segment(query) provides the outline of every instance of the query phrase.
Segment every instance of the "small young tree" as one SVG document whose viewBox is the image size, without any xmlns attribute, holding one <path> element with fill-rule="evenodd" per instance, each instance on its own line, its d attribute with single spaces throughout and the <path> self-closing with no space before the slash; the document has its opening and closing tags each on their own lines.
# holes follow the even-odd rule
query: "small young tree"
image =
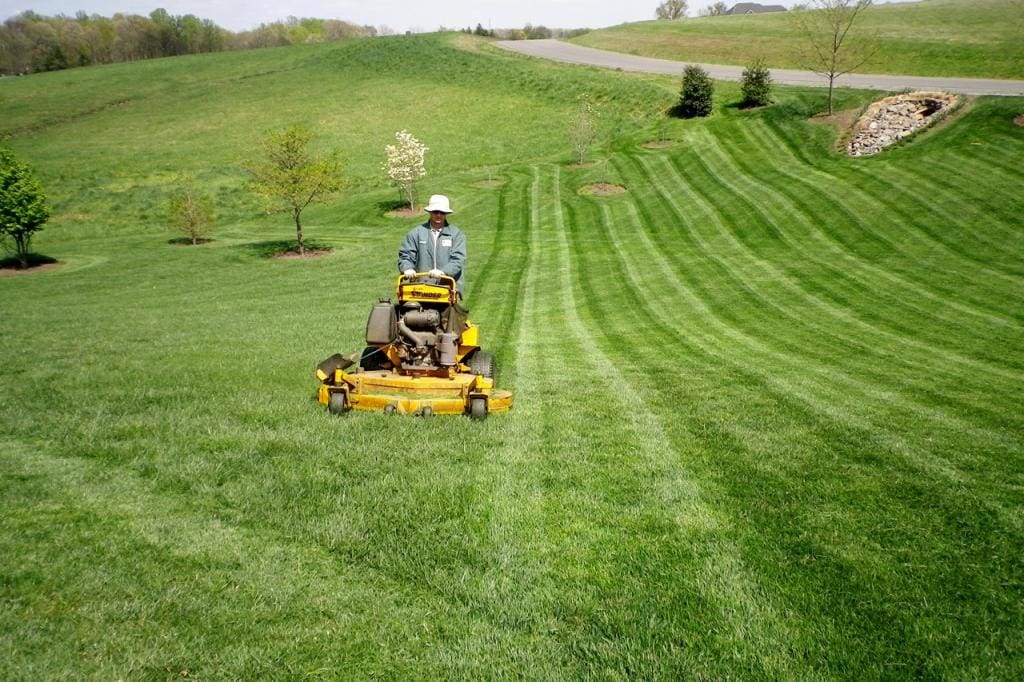
<svg viewBox="0 0 1024 682">
<path fill-rule="evenodd" d="M 772 81 L 770 72 L 762 58 L 757 58 L 743 70 L 741 81 L 741 93 L 743 98 L 740 106 L 753 107 L 763 106 L 771 103 L 771 87 Z"/>
<path fill-rule="evenodd" d="M 661 20 L 674 20 L 686 17 L 688 6 L 687 0 L 665 0 L 656 7 L 656 19 Z"/>
<path fill-rule="evenodd" d="M 27 268 L 29 264 L 28 256 L 32 237 L 48 219 L 50 214 L 41 185 L 29 167 L 23 163 L 9 150 L 0 148 L 0 236 L 10 239 L 14 242 L 16 256 L 21 268 Z"/>
<path fill-rule="evenodd" d="M 587 94 L 578 97 L 578 106 L 570 126 L 570 141 L 573 149 L 578 158 L 578 163 L 584 164 L 587 153 L 596 139 L 598 131 L 597 121 L 598 112 L 596 107 Z"/>
<path fill-rule="evenodd" d="M 175 230 L 184 234 L 194 246 L 211 231 L 214 220 L 213 212 L 208 200 L 202 193 L 195 188 L 193 179 L 189 176 L 183 176 L 180 180 L 177 188 L 173 191 L 168 200 L 167 205 L 168 218 L 171 225 Z"/>
<path fill-rule="evenodd" d="M 252 178 L 252 189 L 265 200 L 268 212 L 290 213 L 294 221 L 299 255 L 305 256 L 305 247 L 301 221 L 302 211 L 311 204 L 325 201 L 342 188 L 341 165 L 334 153 L 321 157 L 315 156 L 307 148 L 313 137 L 312 132 L 300 125 L 295 125 L 280 131 L 271 131 L 263 142 L 264 161 L 249 168 Z"/>
<path fill-rule="evenodd" d="M 415 209 L 416 195 L 416 181 L 426 176 L 425 161 L 425 153 L 430 149 L 405 130 L 395 133 L 397 144 L 385 146 L 386 159 L 383 168 L 389 178 L 399 189 L 401 197 L 408 202 L 410 211 Z"/>
<path fill-rule="evenodd" d="M 712 111 L 713 83 L 706 71 L 699 66 L 690 64 L 684 68 L 680 99 L 673 112 L 678 116 L 685 118 L 701 117 L 709 115 Z"/>
<path fill-rule="evenodd" d="M 869 61 L 877 50 L 877 40 L 873 37 L 858 36 L 854 41 L 851 30 L 859 15 L 873 4 L 873 0 L 810 0 L 805 4 L 794 7 L 790 16 L 805 40 L 806 51 L 802 58 L 810 69 L 828 79 L 828 114 L 833 114 L 833 97 L 834 85 L 837 78 L 862 66 Z"/>
</svg>

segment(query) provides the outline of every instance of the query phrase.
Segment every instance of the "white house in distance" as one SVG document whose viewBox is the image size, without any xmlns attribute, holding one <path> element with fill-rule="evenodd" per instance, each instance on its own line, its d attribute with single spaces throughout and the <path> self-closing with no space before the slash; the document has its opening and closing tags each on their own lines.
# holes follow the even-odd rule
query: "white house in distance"
<svg viewBox="0 0 1024 682">
<path fill-rule="evenodd" d="M 779 5 L 762 5 L 758 3 L 745 2 L 743 3 L 738 3 L 724 13 L 727 15 L 740 15 L 773 12 L 786 11 L 786 7 Z"/>
</svg>

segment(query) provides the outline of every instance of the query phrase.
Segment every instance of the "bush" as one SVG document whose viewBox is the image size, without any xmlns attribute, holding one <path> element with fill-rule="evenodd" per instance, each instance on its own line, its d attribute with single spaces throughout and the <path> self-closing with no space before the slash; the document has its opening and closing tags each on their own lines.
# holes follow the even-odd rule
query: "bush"
<svg viewBox="0 0 1024 682">
<path fill-rule="evenodd" d="M 743 98 L 740 106 L 747 107 L 756 107 L 771 104 L 771 89 L 772 81 L 770 73 L 763 59 L 759 58 L 744 68 L 741 79 L 741 91 Z"/>
<path fill-rule="evenodd" d="M 685 118 L 708 116 L 712 110 L 713 83 L 705 70 L 698 65 L 687 65 L 684 69 L 682 83 L 680 101 L 672 111 L 673 115 Z"/>
</svg>

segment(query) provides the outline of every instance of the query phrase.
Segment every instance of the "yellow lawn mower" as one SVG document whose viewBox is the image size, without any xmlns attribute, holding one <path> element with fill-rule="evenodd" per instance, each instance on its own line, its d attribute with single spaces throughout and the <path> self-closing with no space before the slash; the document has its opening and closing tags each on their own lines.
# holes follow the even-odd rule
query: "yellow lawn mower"
<svg viewBox="0 0 1024 682">
<path fill-rule="evenodd" d="M 479 347 L 479 327 L 468 321 L 468 311 L 459 305 L 455 279 L 447 276 L 434 277 L 426 273 L 398 277 L 395 303 L 384 297 L 371 309 L 366 329 L 366 347 L 359 356 L 334 354 L 316 366 L 315 374 L 320 383 L 316 398 L 334 414 L 343 414 L 352 409 L 385 411 L 424 416 L 435 414 L 466 414 L 475 419 L 483 419 L 491 412 L 507 411 L 512 405 L 512 393 L 494 388 L 496 371 L 494 356 Z"/>
</svg>

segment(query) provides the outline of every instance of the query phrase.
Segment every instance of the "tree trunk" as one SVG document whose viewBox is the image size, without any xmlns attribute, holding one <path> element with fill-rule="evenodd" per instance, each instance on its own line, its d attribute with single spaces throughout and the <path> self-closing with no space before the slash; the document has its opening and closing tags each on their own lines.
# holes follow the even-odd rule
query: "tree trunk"
<svg viewBox="0 0 1024 682">
<path fill-rule="evenodd" d="M 293 213 L 295 222 L 298 247 L 300 257 L 305 255 L 305 251 L 302 228 L 300 219 L 301 211 L 297 210 Z"/>
<path fill-rule="evenodd" d="M 17 233 L 15 237 L 16 253 L 21 269 L 26 269 L 29 267 L 28 256 L 28 241 L 23 234 Z"/>
<path fill-rule="evenodd" d="M 830 116 L 833 112 L 833 92 L 835 76 L 833 74 L 829 74 L 828 96 L 827 105 L 827 112 Z"/>
</svg>

